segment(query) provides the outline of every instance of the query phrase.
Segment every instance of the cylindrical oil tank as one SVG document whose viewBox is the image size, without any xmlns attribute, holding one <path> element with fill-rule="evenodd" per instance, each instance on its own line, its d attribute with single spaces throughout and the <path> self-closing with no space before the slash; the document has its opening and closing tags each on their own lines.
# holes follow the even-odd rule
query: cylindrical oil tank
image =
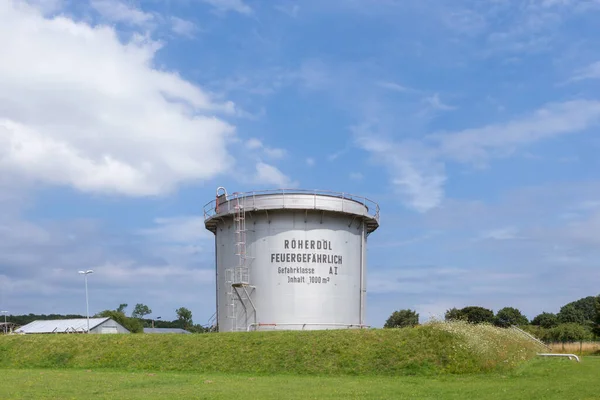
<svg viewBox="0 0 600 400">
<path fill-rule="evenodd" d="M 217 325 L 219 331 L 294 330 L 360 328 L 365 326 L 366 268 L 366 252 L 367 236 L 379 227 L 379 208 L 377 204 L 365 198 L 343 193 L 301 190 L 275 190 L 227 194 L 224 188 L 218 188 L 216 198 L 204 207 L 205 227 L 215 234 Z"/>
</svg>

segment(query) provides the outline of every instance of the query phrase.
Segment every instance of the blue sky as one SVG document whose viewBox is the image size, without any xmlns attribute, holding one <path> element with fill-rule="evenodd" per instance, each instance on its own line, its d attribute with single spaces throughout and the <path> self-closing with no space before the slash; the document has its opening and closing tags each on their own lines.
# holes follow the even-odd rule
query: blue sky
<svg viewBox="0 0 600 400">
<path fill-rule="evenodd" d="M 203 227 L 202 206 L 213 198 L 216 186 L 225 186 L 229 192 L 284 187 L 329 189 L 367 196 L 381 204 L 381 228 L 370 236 L 368 259 L 368 324 L 380 326 L 394 309 L 415 308 L 423 321 L 454 306 L 518 307 L 531 317 L 543 311 L 556 312 L 564 303 L 597 293 L 600 280 L 600 80 L 600 2 L 596 0 L 381 1 L 120 0 L 9 0 L 0 3 L 0 212 L 0 307 L 15 313 L 85 313 L 83 283 L 76 270 L 91 267 L 97 272 L 90 277 L 90 311 L 143 302 L 164 319 L 174 319 L 176 307 L 190 307 L 196 323 L 205 323 L 214 311 L 213 237 Z"/>
</svg>

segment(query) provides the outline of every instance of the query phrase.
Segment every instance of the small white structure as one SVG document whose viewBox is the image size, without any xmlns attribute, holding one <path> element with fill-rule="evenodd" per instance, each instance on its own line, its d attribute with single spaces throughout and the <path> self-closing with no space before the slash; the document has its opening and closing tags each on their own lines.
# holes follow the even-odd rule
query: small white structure
<svg viewBox="0 0 600 400">
<path fill-rule="evenodd" d="M 18 334 L 40 334 L 63 333 L 87 333 L 87 319 L 83 318 L 79 319 L 45 320 L 36 320 L 14 331 Z M 131 333 L 127 329 L 109 317 L 102 318 L 89 318 L 90 333 L 97 334 Z"/>
</svg>

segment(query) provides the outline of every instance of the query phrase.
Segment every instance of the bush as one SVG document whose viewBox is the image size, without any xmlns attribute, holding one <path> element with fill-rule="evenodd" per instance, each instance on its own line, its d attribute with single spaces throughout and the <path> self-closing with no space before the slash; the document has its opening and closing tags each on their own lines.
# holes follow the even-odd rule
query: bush
<svg viewBox="0 0 600 400">
<path fill-rule="evenodd" d="M 587 296 L 576 301 L 569 303 L 562 307 L 558 315 L 559 319 L 562 323 L 574 322 L 582 324 L 588 323 L 594 320 L 596 316 L 596 296 Z"/>
<path fill-rule="evenodd" d="M 532 325 L 540 326 L 540 327 L 549 329 L 554 327 L 558 325 L 559 323 L 557 315 L 552 313 L 543 312 L 543 313 L 536 316 L 531 322 Z"/>
<path fill-rule="evenodd" d="M 463 315 L 460 310 L 454 307 L 454 308 L 447 310 L 445 314 L 445 321 L 457 321 L 466 320 L 466 316 Z"/>
<path fill-rule="evenodd" d="M 464 308 L 460 310 L 461 314 L 465 317 L 468 322 L 476 324 L 483 323 L 494 323 L 494 315 L 493 311 L 482 307 L 476 306 L 470 306 Z"/>
<path fill-rule="evenodd" d="M 445 321 L 465 321 L 476 324 L 481 323 L 494 323 L 494 315 L 493 311 L 482 307 L 476 306 L 469 306 L 463 308 L 459 310 L 455 308 L 448 310 L 445 315 Z"/>
<path fill-rule="evenodd" d="M 561 324 L 573 323 L 578 324 L 585 324 L 587 320 L 585 314 L 581 309 L 571 303 L 562 307 L 558 315 L 558 319 Z"/>
<path fill-rule="evenodd" d="M 548 330 L 547 337 L 548 341 L 567 343 L 565 342 L 577 342 L 586 340 L 590 340 L 594 337 L 591 331 L 588 327 L 579 324 L 573 323 L 567 323 L 565 324 L 561 324 L 553 328 Z"/>
<path fill-rule="evenodd" d="M 507 327 L 513 325 L 528 325 L 528 319 L 518 309 L 511 307 L 505 307 L 498 311 L 495 318 L 495 324 L 498 326 Z"/>
<path fill-rule="evenodd" d="M 415 326 L 419 324 L 419 314 L 412 310 L 408 309 L 402 309 L 404 310 L 394 311 L 392 314 L 387 320 L 384 325 L 384 328 L 395 328 L 408 327 Z"/>
<path fill-rule="evenodd" d="M 600 295 L 598 296 L 597 296 L 595 301 L 596 313 L 594 320 L 593 329 L 593 333 L 594 333 L 596 337 L 600 337 Z"/>
</svg>

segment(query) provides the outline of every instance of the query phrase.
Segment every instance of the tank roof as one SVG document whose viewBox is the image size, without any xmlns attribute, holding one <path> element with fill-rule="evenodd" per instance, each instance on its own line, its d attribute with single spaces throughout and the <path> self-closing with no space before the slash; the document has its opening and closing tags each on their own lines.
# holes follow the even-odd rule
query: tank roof
<svg viewBox="0 0 600 400">
<path fill-rule="evenodd" d="M 379 228 L 379 207 L 377 203 L 364 197 L 346 193 L 320 190 L 286 189 L 281 189 L 246 192 L 242 193 L 236 192 L 229 196 L 223 188 L 219 188 L 215 199 L 204 206 L 204 212 L 205 228 L 215 233 L 218 219 L 231 216 L 235 213 L 235 206 L 239 204 L 248 212 L 263 210 L 267 211 L 274 210 L 311 210 L 326 211 L 358 216 L 364 219 L 369 233 Z M 219 195 L 220 189 L 224 192 Z"/>
</svg>

